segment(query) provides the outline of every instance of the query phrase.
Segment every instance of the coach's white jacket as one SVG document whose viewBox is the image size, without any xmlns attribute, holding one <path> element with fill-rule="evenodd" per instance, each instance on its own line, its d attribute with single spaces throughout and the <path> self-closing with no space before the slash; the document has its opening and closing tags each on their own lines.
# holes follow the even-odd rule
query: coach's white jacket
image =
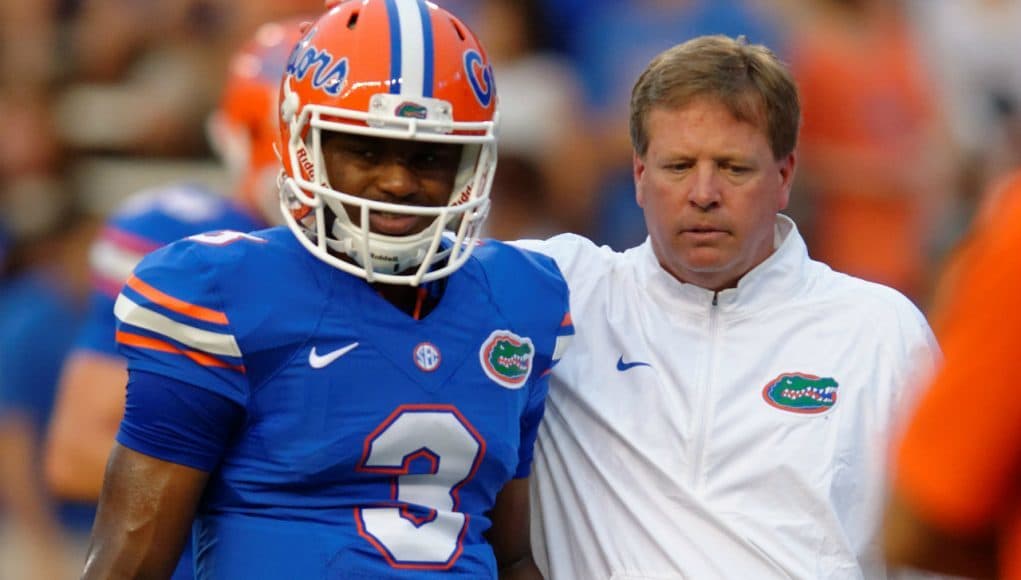
<svg viewBox="0 0 1021 580">
<path fill-rule="evenodd" d="M 660 266 L 649 242 L 620 254 L 571 234 L 521 245 L 553 256 L 569 282 L 576 343 L 556 369 L 536 451 L 533 481 L 533 551 L 547 578 L 555 580 L 800 579 L 886 579 L 878 544 L 886 456 L 896 420 L 920 374 L 929 371 L 939 354 L 923 315 L 897 291 L 835 272 L 810 258 L 792 220 L 778 215 L 775 253 L 741 279 L 737 287 L 717 293 L 679 282 Z"/>
</svg>

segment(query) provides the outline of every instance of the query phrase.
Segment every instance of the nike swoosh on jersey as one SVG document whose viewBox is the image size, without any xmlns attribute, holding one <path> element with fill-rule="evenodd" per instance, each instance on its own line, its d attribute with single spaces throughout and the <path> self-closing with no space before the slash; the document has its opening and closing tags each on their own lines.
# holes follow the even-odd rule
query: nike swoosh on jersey
<svg viewBox="0 0 1021 580">
<path fill-rule="evenodd" d="M 651 367 L 650 363 L 640 362 L 635 362 L 625 363 L 623 360 L 623 355 L 617 360 L 617 370 L 622 372 L 637 367 L 642 366 Z"/>
<path fill-rule="evenodd" d="M 331 351 L 320 356 L 316 351 L 316 347 L 314 345 L 309 354 L 309 364 L 312 368 L 319 369 L 324 368 L 357 347 L 360 343 L 356 342 L 339 349 Z"/>
</svg>

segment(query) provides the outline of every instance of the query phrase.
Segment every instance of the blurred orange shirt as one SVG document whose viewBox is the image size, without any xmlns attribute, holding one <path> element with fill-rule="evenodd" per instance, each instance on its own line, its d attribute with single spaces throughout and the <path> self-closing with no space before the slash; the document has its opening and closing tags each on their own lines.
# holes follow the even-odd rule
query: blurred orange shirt
<svg viewBox="0 0 1021 580">
<path fill-rule="evenodd" d="M 996 529 L 1000 540 L 1000 561 L 1002 578 L 1021 579 L 1021 387 L 1021 281 L 1021 172 L 1017 173 L 999 201 L 999 209 L 977 233 L 945 311 L 939 339 L 945 352 L 945 364 L 920 402 L 896 457 L 895 486 L 901 496 L 925 521 L 949 533 L 974 534 Z"/>
<path fill-rule="evenodd" d="M 815 167 L 814 228 L 808 235 L 811 253 L 834 269 L 894 287 L 915 298 L 920 294 L 925 268 L 924 240 L 926 233 L 920 201 L 925 192 L 903 190 L 885 167 L 908 167 L 919 162 L 921 138 L 930 124 L 935 108 L 922 67 L 922 61 L 906 28 L 900 21 L 892 21 L 864 33 L 822 22 L 795 39 L 792 51 L 792 68 L 798 84 L 804 109 L 800 148 L 809 171 L 813 159 L 828 157 L 827 168 Z"/>
</svg>

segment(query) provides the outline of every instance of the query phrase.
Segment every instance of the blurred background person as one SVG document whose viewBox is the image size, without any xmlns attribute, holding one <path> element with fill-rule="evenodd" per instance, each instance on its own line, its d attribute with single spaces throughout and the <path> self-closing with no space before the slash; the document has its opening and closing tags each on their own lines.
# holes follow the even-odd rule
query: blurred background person
<svg viewBox="0 0 1021 580">
<path fill-rule="evenodd" d="M 1021 52 L 1021 0 L 943 0 L 939 2 L 914 0 L 909 3 L 911 19 L 919 34 L 924 60 L 938 90 L 937 94 L 944 106 L 955 139 L 963 150 L 972 181 L 981 192 L 989 191 L 989 176 L 1000 175 L 1021 163 L 1021 61 L 1017 57 Z"/>
<path fill-rule="evenodd" d="M 861 276 L 900 287 L 928 312 L 942 293 L 936 274 L 984 201 L 978 198 L 1017 161 L 1020 141 L 1014 112 L 1021 62 L 1011 57 L 1021 45 L 1012 25 L 1021 15 L 1018 0 L 924 2 L 911 0 L 901 2 L 781 0 L 775 3 L 794 32 L 788 51 L 804 93 L 806 115 L 802 153 L 803 178 L 795 185 L 804 192 L 793 211 L 805 225 L 813 255 L 834 261 L 828 254 L 838 254 Z M 839 187 L 842 173 L 861 186 L 853 190 Z M 882 189 L 897 195 L 874 195 Z"/>
<path fill-rule="evenodd" d="M 40 0 L 31 2 L 7 1 L 0 3 L 0 85 L 10 85 L 17 83 L 35 90 L 41 89 L 54 80 L 57 74 L 57 67 L 53 57 L 56 53 L 59 38 L 56 17 L 58 0 Z"/>
<path fill-rule="evenodd" d="M 598 177 L 592 133 L 584 115 L 584 97 L 580 80 L 569 60 L 553 51 L 546 3 L 540 0 L 479 0 L 474 3 L 470 25 L 487 41 L 488 54 L 500 83 L 500 157 L 492 195 L 493 208 L 487 234 L 498 239 L 515 239 L 523 237 L 543 237 L 563 231 L 585 231 L 593 221 Z"/>
<path fill-rule="evenodd" d="M 116 347 L 114 301 L 137 263 L 150 251 L 186 236 L 218 230 L 252 231 L 279 219 L 276 182 L 280 169 L 273 147 L 278 135 L 275 110 L 279 83 L 292 50 L 300 36 L 300 19 L 263 24 L 232 60 L 220 104 L 209 120 L 209 136 L 224 160 L 233 179 L 233 200 L 195 185 L 183 184 L 143 191 L 127 199 L 107 223 L 90 251 L 93 287 L 87 323 L 80 334 L 61 374 L 57 409 L 50 425 L 45 467 L 48 482 L 59 496 L 79 501 L 98 502 L 108 456 L 122 417 L 125 402 L 126 364 Z M 190 550 L 186 550 L 175 579 L 192 577 Z"/>
<path fill-rule="evenodd" d="M 8 237 L 4 276 L 0 284 L 0 577 L 39 580 L 71 578 L 85 552 L 94 506 L 54 501 L 43 482 L 40 466 L 45 429 L 52 410 L 59 365 L 82 319 L 87 291 L 84 250 L 94 230 L 92 220 L 80 213 L 75 197 L 62 180 L 60 156 L 52 140 L 40 139 L 33 143 L 46 145 L 41 149 L 21 149 L 13 160 L 10 147 L 1 153 L 0 192 L 0 228 Z M 18 118 L 39 110 L 28 108 L 11 111 L 4 119 L 45 131 L 38 120 Z"/>
<path fill-rule="evenodd" d="M 968 283 L 967 274 L 971 264 L 975 259 L 976 248 L 980 247 L 988 229 L 993 228 L 997 214 L 1010 203 L 1011 198 L 1021 194 L 1021 188 L 1016 187 L 1017 171 L 995 179 L 985 192 L 975 195 L 978 202 L 963 234 L 959 236 L 954 245 L 945 255 L 935 279 L 927 305 L 927 316 L 937 336 L 941 335 L 948 314 L 953 308 L 954 296 L 961 291 L 960 286 Z"/>
<path fill-rule="evenodd" d="M 61 278 L 66 246 L 57 241 L 72 223 L 61 221 L 70 201 L 58 179 L 62 154 L 47 105 L 48 60 L 14 58 L 16 45 L 27 38 L 23 26 L 39 23 L 42 6 L 30 6 L 6 2 L 0 5 L 0 118 L 4 119 L 7 138 L 0 140 L 0 233 L 3 257 L 0 270 L 0 577 L 40 579 L 65 575 L 64 559 L 73 560 L 72 533 L 63 526 L 58 507 L 45 491 L 39 470 L 42 433 L 57 382 L 52 370 L 69 344 L 65 333 L 72 333 L 78 317 L 74 281 Z M 35 43 L 27 40 L 25 47 L 46 53 L 50 50 L 45 29 Z M 66 324 L 49 330 L 46 326 L 55 322 Z"/>
<path fill-rule="evenodd" d="M 45 428 L 52 409 L 60 360 L 69 348 L 82 317 L 87 276 L 80 267 L 83 261 L 82 251 L 92 233 L 90 225 L 81 216 L 61 212 L 55 224 L 48 224 L 47 232 L 18 232 L 12 252 L 12 272 L 0 291 L 0 577 L 47 580 L 72 577 L 84 554 L 94 512 L 92 505 L 54 501 L 43 482 L 40 466 Z M 6 210 L 13 201 L 7 198 L 0 205 Z M 30 239 L 17 239 L 30 234 Z"/>
<path fill-rule="evenodd" d="M 914 38 L 899 2 L 887 0 L 816 0 L 801 6 L 801 18 L 793 31 L 788 50 L 795 77 L 802 92 L 804 112 L 801 149 L 803 176 L 800 186 L 811 200 L 811 216 L 806 233 L 811 254 L 840 271 L 897 288 L 918 303 L 924 299 L 932 258 L 930 252 L 955 185 L 955 152 Z"/>
<path fill-rule="evenodd" d="M 63 91 L 58 110 L 66 138 L 75 146 L 96 151 L 151 155 L 189 155 L 207 151 L 202 129 L 208 111 L 214 107 L 230 55 L 261 23 L 321 8 L 322 0 L 250 0 L 169 0 L 161 2 L 140 2 L 132 0 L 90 0 L 79 4 L 67 34 L 77 50 L 72 81 Z"/>
<path fill-rule="evenodd" d="M 1021 51 L 1021 0 L 942 0 L 938 2 L 911 0 L 909 4 L 911 21 L 917 29 L 924 62 L 937 90 L 935 95 L 944 109 L 954 140 L 960 148 L 958 191 L 960 195 L 955 198 L 939 240 L 941 249 L 951 247 L 968 225 L 978 207 L 984 203 L 981 197 L 995 190 L 992 183 L 1014 167 L 1021 166 L 1021 60 L 1017 57 Z"/>
<path fill-rule="evenodd" d="M 982 229 L 976 232 L 966 251 L 967 261 L 960 264 L 938 330 L 946 359 L 910 421 L 895 456 L 891 496 L 885 519 L 885 551 L 891 563 L 971 577 L 1021 579 L 1021 489 L 1018 484 L 1021 473 L 1021 396 L 1013 383 L 1021 372 L 1021 312 L 1015 303 L 1021 291 L 1021 172 L 996 193 L 996 212 L 983 214 Z"/>
</svg>

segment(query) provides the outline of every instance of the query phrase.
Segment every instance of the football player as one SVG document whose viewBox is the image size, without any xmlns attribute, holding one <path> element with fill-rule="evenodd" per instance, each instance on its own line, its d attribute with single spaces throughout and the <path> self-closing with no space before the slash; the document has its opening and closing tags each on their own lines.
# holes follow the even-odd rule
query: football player
<svg viewBox="0 0 1021 580">
<path fill-rule="evenodd" d="M 281 167 L 273 149 L 278 135 L 275 112 L 280 77 L 292 49 L 301 36 L 299 19 L 264 24 L 232 59 L 221 102 L 210 123 L 210 137 L 234 179 L 233 200 L 198 185 L 182 184 L 142 191 L 128 198 L 114 213 L 91 248 L 92 292 L 88 320 L 62 370 L 56 413 L 50 424 L 46 458 L 46 474 L 49 484 L 61 498 L 95 503 L 99 497 L 105 466 L 124 410 L 125 359 L 116 351 L 114 300 L 135 265 L 149 252 L 178 239 L 203 232 L 221 230 L 251 231 L 270 221 L 280 221 L 275 182 Z M 190 557 L 184 557 L 176 579 L 191 578 Z"/>
<path fill-rule="evenodd" d="M 128 362 L 127 406 L 106 475 L 85 578 L 157 577 L 169 574 L 194 518 L 195 574 L 200 578 L 539 578 L 529 553 L 528 485 L 533 443 L 544 406 L 548 376 L 572 334 L 566 284 L 550 259 L 496 242 L 478 242 L 496 161 L 495 127 L 497 100 L 492 69 L 477 38 L 457 17 L 423 0 L 366 0 L 337 3 L 313 24 L 290 57 L 280 90 L 281 203 L 287 226 L 252 233 L 224 232 L 194 236 L 156 251 L 138 265 L 116 301 L 117 341 Z"/>
</svg>

